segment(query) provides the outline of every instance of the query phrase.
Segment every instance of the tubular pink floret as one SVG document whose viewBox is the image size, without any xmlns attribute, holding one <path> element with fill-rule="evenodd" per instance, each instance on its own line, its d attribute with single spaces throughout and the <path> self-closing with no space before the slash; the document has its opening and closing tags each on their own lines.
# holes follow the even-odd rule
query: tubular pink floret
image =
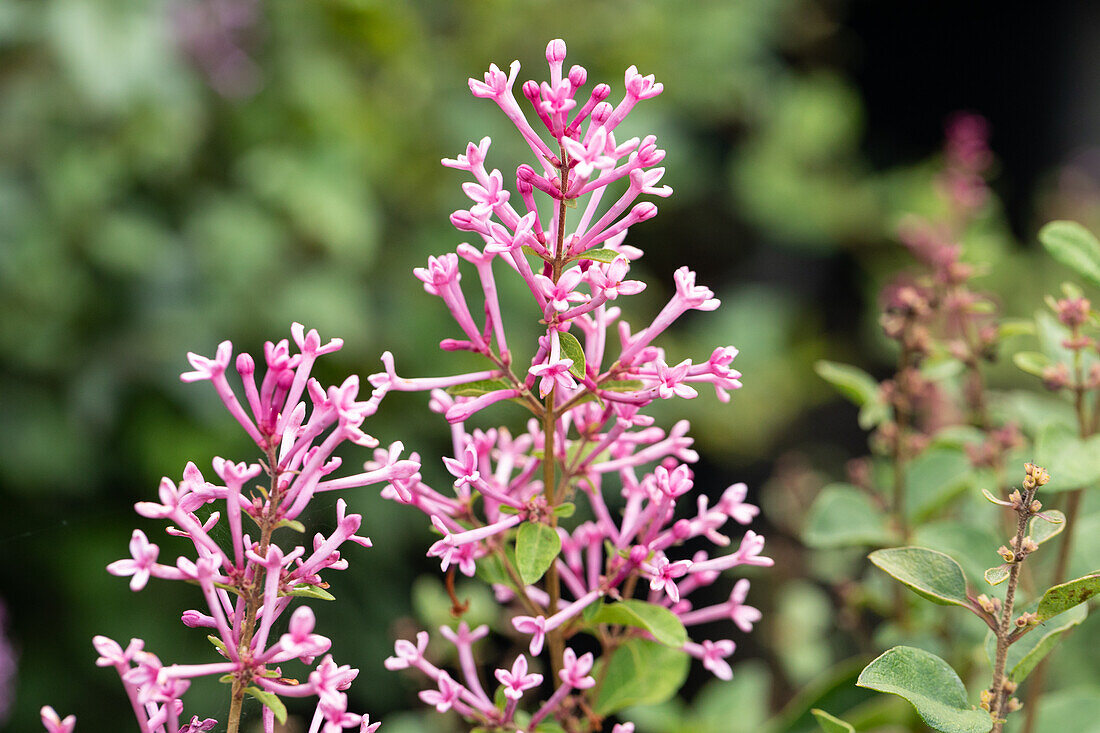
<svg viewBox="0 0 1100 733">
<path fill-rule="evenodd" d="M 457 402 L 446 410 L 446 420 L 451 424 L 463 422 L 476 413 L 495 403 L 520 396 L 521 392 L 516 389 L 503 389 L 489 392 L 483 395 L 461 402 Z"/>
</svg>

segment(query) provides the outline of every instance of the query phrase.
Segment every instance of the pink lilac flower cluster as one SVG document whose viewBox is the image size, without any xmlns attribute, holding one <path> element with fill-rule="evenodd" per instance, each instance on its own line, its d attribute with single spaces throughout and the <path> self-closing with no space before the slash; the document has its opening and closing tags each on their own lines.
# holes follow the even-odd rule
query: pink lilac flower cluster
<svg viewBox="0 0 1100 733">
<path fill-rule="evenodd" d="M 331 598 L 321 574 L 349 566 L 340 549 L 348 542 L 370 548 L 370 540 L 357 534 L 363 517 L 348 512 L 344 499 L 336 501 L 336 529 L 296 545 L 306 528 L 298 519 L 313 497 L 322 492 L 417 478 L 418 462 L 400 459 L 396 448 L 381 465 L 339 478 L 332 477 L 342 462 L 333 452 L 345 441 L 372 448 L 379 443 L 360 429 L 365 419 L 376 412 L 382 395 L 360 401 L 358 377 L 349 377 L 342 385 L 323 388 L 310 374 L 316 359 L 342 347 L 338 338 L 323 345 L 316 331 L 294 324 L 291 330 L 298 353 L 293 353 L 288 340 L 264 345 L 265 374 L 257 380 L 255 358 L 244 352 L 233 360 L 231 342 L 221 343 L 214 358 L 188 354 L 193 370 L 180 375 L 184 382 L 210 381 L 221 400 L 262 452 L 263 460 L 250 464 L 215 458 L 212 466 L 221 483 L 208 482 L 194 463 L 188 464 L 179 483 L 163 478 L 156 502 L 139 502 L 135 508 L 142 517 L 170 521 L 166 534 L 183 538 L 192 546 L 194 557 L 179 556 L 171 563 L 158 562 L 161 549 L 136 529 L 130 543 L 131 558 L 114 562 L 106 568 L 114 575 L 130 577 L 130 589 L 141 591 L 151 578 L 186 581 L 200 586 L 206 608 L 182 613 L 185 626 L 209 630 L 220 661 L 198 664 L 164 664 L 136 638 L 124 646 L 103 636 L 94 638 L 98 665 L 117 669 L 142 733 L 194 733 L 213 729 L 217 721 L 196 716 L 183 720 L 181 697 L 196 676 L 216 675 L 232 686 L 228 730 L 237 731 L 244 696 L 253 696 L 263 704 L 263 730 L 273 732 L 276 717 L 286 716 L 280 697 L 318 697 L 309 733 L 332 733 L 349 728 L 368 733 L 379 725 L 348 710 L 345 691 L 359 671 L 332 661 L 329 639 L 314 632 L 315 617 L 309 606 L 300 606 L 291 613 L 285 634 L 274 631 L 277 621 L 297 598 Z M 43 708 L 42 719 L 49 732 L 71 731 L 75 721 Z M 226 377 L 232 362 L 243 384 L 243 405 Z M 310 668 L 297 680 L 282 666 L 297 660 Z M 217 502 L 219 511 L 202 511 Z M 248 484 L 264 475 L 264 483 Z"/>
<path fill-rule="evenodd" d="M 474 724 L 507 730 L 532 729 L 549 715 L 565 725 L 571 710 L 593 710 L 579 697 L 599 695 L 591 652 L 580 655 L 564 644 L 580 630 L 592 631 L 583 614 L 589 608 L 633 598 L 639 580 L 649 584 L 644 602 L 669 610 L 685 627 L 727 620 L 748 632 L 761 614 L 745 603 L 750 581 L 739 580 L 727 602 L 696 608 L 688 596 L 736 566 L 769 566 L 762 537 L 747 530 L 728 555 L 699 550 L 685 558 L 680 546 L 696 537 L 720 549 L 732 543 L 722 530 L 729 520 L 747 525 L 759 510 L 746 502 L 745 484 L 731 485 L 713 506 L 706 496 L 691 497 L 695 478 L 688 464 L 698 460 L 685 420 L 664 431 L 642 410 L 656 400 L 697 397 L 696 385 L 709 382 L 722 402 L 740 385 L 733 346 L 717 348 L 705 359 L 671 364 L 655 340 L 688 310 L 714 311 L 720 303 L 687 266 L 675 271 L 675 293 L 648 326 L 633 331 L 612 301 L 642 292 L 646 284 L 629 278 L 631 265 L 643 252 L 624 243 L 629 228 L 656 215 L 657 207 L 639 196 L 670 196 L 654 135 L 619 140 L 619 125 L 638 102 L 659 95 L 663 86 L 631 66 L 625 73 L 625 93 L 617 104 L 608 103 L 611 87 L 601 83 L 579 98 L 588 73 L 577 65 L 564 72 L 565 43 L 556 39 L 547 46 L 550 81 L 521 86 L 536 121 L 532 125 L 512 92 L 520 64 L 513 61 L 507 73 L 492 64 L 482 80 L 470 79 L 472 94 L 495 101 L 529 145 L 537 163 L 516 168 L 514 196 L 499 170 L 487 170 L 488 136 L 442 164 L 473 176 L 462 188 L 473 204 L 451 215 L 453 226 L 479 240 L 430 260 L 413 274 L 446 306 L 462 334 L 442 341 L 441 349 L 475 352 L 489 361 L 491 368 L 450 377 L 410 378 L 398 376 L 392 353 L 382 355 L 385 371 L 369 377 L 376 390 L 431 391 L 430 407 L 451 423 L 454 456 L 442 459 L 453 478 L 453 492 L 436 491 L 417 478 L 393 481 L 382 495 L 422 510 L 442 537 L 429 550 L 453 583 L 455 569 L 470 577 L 482 566 L 499 569 L 496 596 L 519 610 L 510 620 L 535 658 L 548 646 L 553 691 L 530 717 L 516 718 L 518 700 L 543 684 L 543 674 L 529 673 L 526 655 L 493 673 L 503 690 L 504 703 L 496 704 L 478 676 L 470 646 L 488 630 L 444 627 L 440 632 L 456 646 L 461 669 L 457 679 L 424 658 L 428 634 L 397 642 L 388 669 L 417 668 L 436 685 L 419 696 L 439 711 L 454 710 Z M 529 315 L 545 329 L 519 375 L 507 339 L 493 266 L 518 274 L 535 304 Z M 516 568 L 524 552 L 517 537 L 528 524 L 552 528 L 561 544 L 541 583 L 523 581 Z M 534 414 L 524 430 L 466 428 L 467 419 L 503 400 L 520 404 Z M 685 641 L 680 647 L 720 678 L 729 679 L 732 639 Z M 569 530 L 557 525 L 583 493 L 589 518 Z M 473 266 L 481 296 L 472 304 L 461 284 L 461 260 Z M 613 625 L 615 630 L 605 652 L 633 637 L 652 638 L 645 629 Z M 377 466 L 393 460 L 387 452 L 378 451 Z M 580 212 L 575 224 L 566 226 L 567 212 Z M 678 518 L 682 504 L 694 509 Z"/>
</svg>

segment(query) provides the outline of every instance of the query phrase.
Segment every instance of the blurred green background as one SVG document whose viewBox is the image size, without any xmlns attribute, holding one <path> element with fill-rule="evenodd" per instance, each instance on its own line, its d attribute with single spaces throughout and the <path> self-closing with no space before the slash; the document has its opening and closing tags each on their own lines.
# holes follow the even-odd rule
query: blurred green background
<svg viewBox="0 0 1100 733">
<path fill-rule="evenodd" d="M 992 263 L 988 289 L 1020 294 L 1004 303 L 1008 312 L 1030 313 L 1040 301 L 1034 282 L 1057 283 L 1060 272 L 1040 262 L 1031 240 L 1039 222 L 1061 216 L 1100 229 L 1096 98 L 1097 9 L 1066 2 L 1025 12 L 1000 5 L 826 0 L 527 1 L 259 0 L 0 0 L 0 552 L 0 591 L 19 674 L 0 695 L 10 730 L 32 730 L 41 704 L 77 714 L 83 731 L 129 730 L 124 696 L 114 673 L 94 667 L 91 635 L 140 636 L 165 661 L 202 661 L 209 650 L 201 635 L 171 621 L 197 600 L 190 588 L 161 583 L 135 595 L 102 568 L 124 554 L 132 527 L 160 532 L 131 509 L 192 459 L 206 470 L 213 455 L 252 460 L 253 454 L 208 387 L 180 384 L 187 350 L 211 355 L 222 338 L 253 353 L 296 320 L 347 343 L 320 371 L 330 382 L 376 370 L 380 351 L 391 349 L 408 376 L 458 372 L 466 363 L 435 348 L 453 329 L 440 303 L 423 292 L 410 269 L 463 241 L 446 216 L 465 205 L 460 174 L 438 165 L 484 135 L 495 138 L 489 161 L 509 175 L 525 153 L 494 104 L 470 97 L 465 78 L 520 58 L 520 79 L 543 79 L 545 41 L 566 38 L 570 58 L 620 94 L 626 65 L 654 74 L 667 91 L 630 116 L 628 134 L 657 133 L 675 195 L 659 203 L 662 215 L 630 232 L 650 289 L 631 306 L 639 319 L 661 307 L 676 266 L 689 263 L 723 300 L 722 310 L 687 319 L 666 343 L 673 358 L 708 354 L 714 345 L 734 343 L 745 386 L 726 407 L 709 396 L 675 408 L 693 419 L 706 485 L 716 492 L 743 478 L 766 506 L 770 554 L 790 563 L 755 578 L 751 602 L 766 612 L 754 636 L 734 635 L 740 647 L 737 687 L 696 701 L 721 726 L 724 706 L 738 704 L 746 723 L 777 710 L 844 650 L 827 646 L 829 599 L 807 569 L 797 540 L 800 485 L 808 494 L 865 448 L 854 415 L 810 369 L 816 358 L 846 359 L 882 375 L 890 359 L 874 328 L 875 291 L 888 270 L 906 261 L 892 234 L 903 213 L 936 211 L 933 177 L 944 117 L 959 108 L 988 116 L 999 162 L 993 200 L 967 246 Z M 333 630 L 338 659 L 363 668 L 351 707 L 385 717 L 388 731 L 420 730 L 413 685 L 380 667 L 395 637 L 438 610 L 438 575 L 422 555 L 430 536 L 422 517 L 363 491 L 349 499 L 376 545 L 332 581 L 339 603 L 317 609 L 321 629 Z M 386 443 L 397 439 L 426 456 L 425 476 L 439 485 L 449 433 L 418 395 L 393 395 L 367 429 Z M 196 684 L 187 710 L 221 717 L 226 706 L 217 684 Z M 315 516 L 322 526 L 332 521 L 334 497 Z M 686 697 L 694 696 L 706 675 L 693 673 Z"/>
</svg>

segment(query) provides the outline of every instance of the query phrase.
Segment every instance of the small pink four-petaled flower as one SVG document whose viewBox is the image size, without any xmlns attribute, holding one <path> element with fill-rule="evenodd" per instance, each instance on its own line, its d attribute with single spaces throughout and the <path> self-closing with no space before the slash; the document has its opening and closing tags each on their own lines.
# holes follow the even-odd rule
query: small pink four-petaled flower
<svg viewBox="0 0 1100 733">
<path fill-rule="evenodd" d="M 151 571 L 159 554 L 159 546 L 149 542 L 145 534 L 140 530 L 134 530 L 129 546 L 133 559 L 125 559 L 116 561 L 107 566 L 107 571 L 116 576 L 132 576 L 130 584 L 131 590 L 138 591 L 145 587 L 151 575 Z"/>
<path fill-rule="evenodd" d="M 557 330 L 550 333 L 551 345 L 550 352 L 545 363 L 531 367 L 528 372 L 537 378 L 541 378 L 539 386 L 540 396 L 545 397 L 558 386 L 564 389 L 572 389 L 576 387 L 576 383 L 570 371 L 574 364 L 573 360 L 561 356 L 559 336 Z"/>
<path fill-rule="evenodd" d="M 679 590 L 674 581 L 675 578 L 681 577 L 686 574 L 692 565 L 692 561 L 684 560 L 670 562 L 664 555 L 658 555 L 651 564 L 643 563 L 641 567 L 650 577 L 650 586 L 653 591 L 664 591 L 674 604 L 680 600 Z"/>
<path fill-rule="evenodd" d="M 419 693 L 420 699 L 427 704 L 434 706 L 438 712 L 447 712 L 458 699 L 462 688 L 444 671 L 441 671 L 437 680 L 438 690 L 424 690 Z"/>
<path fill-rule="evenodd" d="M 542 683 L 543 675 L 536 673 L 528 673 L 528 663 L 526 657 L 521 654 L 515 660 L 510 671 L 503 669 L 495 669 L 495 676 L 504 688 L 504 695 L 511 700 L 519 700 L 525 690 L 536 687 Z"/>
</svg>

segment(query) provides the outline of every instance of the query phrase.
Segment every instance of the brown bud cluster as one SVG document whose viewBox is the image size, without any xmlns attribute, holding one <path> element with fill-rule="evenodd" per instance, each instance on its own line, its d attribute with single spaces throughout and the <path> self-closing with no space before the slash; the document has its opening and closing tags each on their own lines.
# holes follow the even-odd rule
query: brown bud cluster
<svg viewBox="0 0 1100 733">
<path fill-rule="evenodd" d="M 1015 621 L 1015 625 L 1019 628 L 1023 628 L 1038 624 L 1038 617 L 1037 613 L 1031 612 L 1027 612 L 1020 615 Z"/>
<path fill-rule="evenodd" d="M 1050 479 L 1049 473 L 1043 468 L 1030 462 L 1025 464 L 1025 478 L 1023 482 L 1023 488 L 1030 491 L 1048 483 Z"/>
<path fill-rule="evenodd" d="M 1002 605 L 1000 599 L 995 597 L 991 598 L 984 594 L 980 594 L 976 599 L 980 607 L 987 613 L 994 615 L 1000 611 Z"/>
</svg>

